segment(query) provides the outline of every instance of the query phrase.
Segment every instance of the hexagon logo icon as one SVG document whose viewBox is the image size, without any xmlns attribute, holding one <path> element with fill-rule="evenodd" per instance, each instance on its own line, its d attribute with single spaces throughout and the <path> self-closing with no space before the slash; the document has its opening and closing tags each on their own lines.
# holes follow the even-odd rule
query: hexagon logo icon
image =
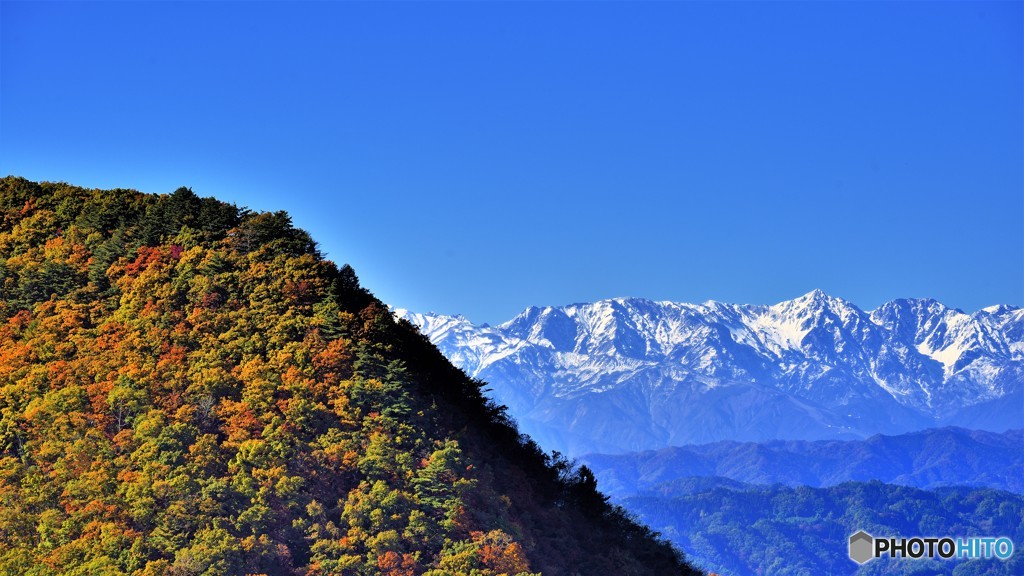
<svg viewBox="0 0 1024 576">
<path fill-rule="evenodd" d="M 848 552 L 850 559 L 859 564 L 864 564 L 873 558 L 873 537 L 862 529 L 849 537 L 849 548 Z"/>
</svg>

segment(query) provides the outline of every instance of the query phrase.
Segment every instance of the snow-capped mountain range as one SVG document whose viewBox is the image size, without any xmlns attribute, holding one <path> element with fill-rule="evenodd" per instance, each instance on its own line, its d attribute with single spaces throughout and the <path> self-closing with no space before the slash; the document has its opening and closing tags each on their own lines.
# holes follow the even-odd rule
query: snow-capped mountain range
<svg viewBox="0 0 1024 576">
<path fill-rule="evenodd" d="M 1024 425 L 1024 308 L 994 305 L 969 315 L 930 299 L 900 299 L 867 313 L 851 303 L 816 290 L 801 297 L 770 306 L 718 303 L 691 304 L 623 298 L 560 307 L 530 308 L 501 326 L 475 325 L 464 317 L 394 311 L 396 316 L 416 324 L 452 362 L 472 376 L 487 382 L 492 394 L 542 447 L 576 455 L 591 452 L 620 452 L 723 440 L 860 438 L 877 433 L 901 433 L 944 424 L 999 431 Z"/>
</svg>

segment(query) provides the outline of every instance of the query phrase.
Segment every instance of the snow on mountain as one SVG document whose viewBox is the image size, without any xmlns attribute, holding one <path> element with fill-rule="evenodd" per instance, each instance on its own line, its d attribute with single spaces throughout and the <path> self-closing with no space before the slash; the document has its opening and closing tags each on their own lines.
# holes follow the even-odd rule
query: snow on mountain
<svg viewBox="0 0 1024 576">
<path fill-rule="evenodd" d="M 489 383 L 493 395 L 543 447 L 573 454 L 651 449 L 676 444 L 731 440 L 858 438 L 877 433 L 899 433 L 950 422 L 998 432 L 1024 423 L 1024 309 L 996 305 L 969 315 L 929 299 L 892 301 L 869 313 L 844 300 L 816 290 L 798 298 L 770 306 L 739 305 L 714 302 L 691 304 L 622 298 L 558 307 L 532 307 L 500 326 L 475 325 L 463 317 L 395 311 L 395 315 L 416 324 L 451 361 L 471 375 Z"/>
</svg>

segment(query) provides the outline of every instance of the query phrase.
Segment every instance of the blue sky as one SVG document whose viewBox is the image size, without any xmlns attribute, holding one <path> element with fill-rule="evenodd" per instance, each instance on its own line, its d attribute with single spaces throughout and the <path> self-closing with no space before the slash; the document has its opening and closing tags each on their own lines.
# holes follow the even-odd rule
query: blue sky
<svg viewBox="0 0 1024 576">
<path fill-rule="evenodd" d="M 0 173 L 93 186 L 169 192 L 181 185 L 256 209 L 287 209 L 333 260 L 352 263 L 364 284 L 390 305 L 466 315 L 476 321 L 502 321 L 529 305 L 556 305 L 624 295 L 657 299 L 773 303 L 819 288 L 869 309 L 896 297 L 930 296 L 969 311 L 995 303 L 1024 304 L 1024 113 L 1021 3 L 323 3 L 17 3 L 0 2 Z"/>
</svg>

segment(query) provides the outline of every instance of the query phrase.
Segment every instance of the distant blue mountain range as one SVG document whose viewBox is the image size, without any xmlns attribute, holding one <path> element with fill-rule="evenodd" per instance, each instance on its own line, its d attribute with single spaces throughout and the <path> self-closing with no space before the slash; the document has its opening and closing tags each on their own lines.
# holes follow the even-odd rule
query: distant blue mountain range
<svg viewBox="0 0 1024 576">
<path fill-rule="evenodd" d="M 850 481 L 880 480 L 887 483 L 926 488 L 953 486 L 985 487 L 1024 493 L 1024 430 L 995 433 L 949 427 L 893 436 L 876 435 L 860 441 L 771 441 L 759 443 L 720 442 L 702 445 L 665 448 L 660 450 L 616 455 L 585 454 L 580 460 L 594 471 L 603 492 L 619 497 L 658 490 L 660 486 L 689 477 L 718 477 L 748 484 L 827 487 Z"/>
</svg>

